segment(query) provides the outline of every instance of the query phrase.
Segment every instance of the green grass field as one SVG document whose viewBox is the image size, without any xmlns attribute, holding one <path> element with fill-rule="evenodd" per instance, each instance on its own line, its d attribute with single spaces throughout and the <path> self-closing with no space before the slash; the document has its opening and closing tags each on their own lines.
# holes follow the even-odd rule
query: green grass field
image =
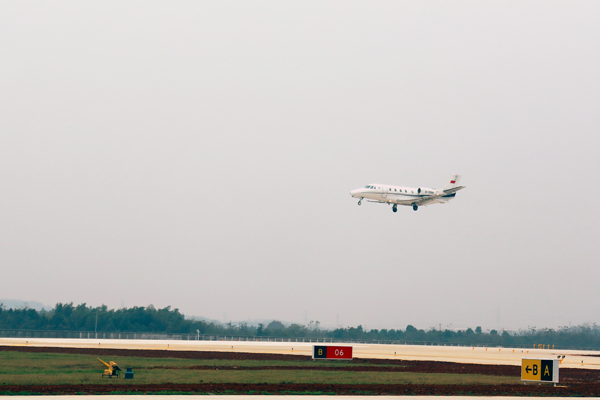
<svg viewBox="0 0 600 400">
<path fill-rule="evenodd" d="M 200 383 L 300 383 L 353 384 L 496 384 L 508 383 L 512 384 L 520 382 L 519 377 L 512 377 L 460 374 L 434 374 L 403 372 L 330 371 L 312 370 L 208 370 L 172 369 L 199 366 L 223 367 L 228 366 L 261 367 L 270 366 L 312 366 L 316 363 L 330 367 L 357 366 L 349 362 L 305 361 L 281 361 L 191 360 L 170 358 L 120 357 L 100 357 L 105 361 L 115 361 L 123 370 L 120 378 L 101 378 L 104 367 L 94 356 L 45 353 L 5 352 L 0 352 L 0 385 L 108 384 L 113 385 L 171 383 L 191 384 Z M 123 378 L 126 367 L 132 367 L 135 375 L 134 380 L 127 380 Z"/>
</svg>

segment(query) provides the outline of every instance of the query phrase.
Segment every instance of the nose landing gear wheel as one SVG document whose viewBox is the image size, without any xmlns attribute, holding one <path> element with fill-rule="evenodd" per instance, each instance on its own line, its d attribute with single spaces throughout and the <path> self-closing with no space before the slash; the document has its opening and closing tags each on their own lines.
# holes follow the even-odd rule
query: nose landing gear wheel
<svg viewBox="0 0 600 400">
<path fill-rule="evenodd" d="M 362 198 L 358 201 L 358 205 L 361 206 L 362 202 Z"/>
<path fill-rule="evenodd" d="M 395 214 L 397 211 L 397 205 L 394 204 L 392 208 L 392 210 Z"/>
<path fill-rule="evenodd" d="M 413 204 L 413 210 L 416 211 L 418 210 L 418 206 L 415 204 Z"/>
</svg>

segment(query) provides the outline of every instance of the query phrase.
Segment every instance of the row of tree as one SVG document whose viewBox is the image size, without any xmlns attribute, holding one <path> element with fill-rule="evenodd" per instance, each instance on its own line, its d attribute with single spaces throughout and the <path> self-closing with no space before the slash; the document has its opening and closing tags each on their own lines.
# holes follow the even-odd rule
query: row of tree
<svg viewBox="0 0 600 400">
<path fill-rule="evenodd" d="M 554 345 L 561 348 L 600 348 L 600 328 L 595 324 L 555 329 L 530 329 L 517 332 L 495 331 L 483 332 L 482 328 L 459 330 L 418 329 L 411 325 L 407 326 L 405 330 L 385 329 L 364 330 L 362 326 L 342 328 L 331 330 L 321 329 L 318 322 L 307 325 L 293 324 L 287 326 L 277 320 L 266 324 L 251 325 L 244 323 L 236 324 L 223 324 L 185 318 L 178 310 L 167 307 L 158 310 L 154 306 L 111 309 L 105 307 L 89 307 L 85 303 L 75 306 L 71 303 L 59 303 L 50 311 L 25 308 L 7 309 L 0 304 L 0 330 L 47 330 L 115 332 L 130 332 L 195 334 L 199 331 L 202 334 L 237 336 L 272 336 L 288 338 L 324 338 L 344 340 L 391 341 L 419 342 L 516 347 L 530 347 L 535 344 Z"/>
</svg>

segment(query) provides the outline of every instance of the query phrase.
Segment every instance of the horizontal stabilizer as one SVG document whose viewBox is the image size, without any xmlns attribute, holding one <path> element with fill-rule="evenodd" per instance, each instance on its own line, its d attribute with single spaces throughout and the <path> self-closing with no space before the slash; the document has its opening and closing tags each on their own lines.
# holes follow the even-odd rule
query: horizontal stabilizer
<svg viewBox="0 0 600 400">
<path fill-rule="evenodd" d="M 466 187 L 467 186 L 459 186 L 455 187 L 447 189 L 444 190 L 444 195 L 447 195 L 455 193 L 460 190 Z"/>
</svg>

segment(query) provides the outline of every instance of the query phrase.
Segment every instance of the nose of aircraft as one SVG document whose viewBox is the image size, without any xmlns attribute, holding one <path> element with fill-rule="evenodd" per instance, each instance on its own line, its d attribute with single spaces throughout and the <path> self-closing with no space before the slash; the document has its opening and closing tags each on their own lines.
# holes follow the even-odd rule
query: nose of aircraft
<svg viewBox="0 0 600 400">
<path fill-rule="evenodd" d="M 350 191 L 350 195 L 353 197 L 355 197 L 356 193 L 357 193 L 358 189 L 357 189 Z"/>
</svg>

